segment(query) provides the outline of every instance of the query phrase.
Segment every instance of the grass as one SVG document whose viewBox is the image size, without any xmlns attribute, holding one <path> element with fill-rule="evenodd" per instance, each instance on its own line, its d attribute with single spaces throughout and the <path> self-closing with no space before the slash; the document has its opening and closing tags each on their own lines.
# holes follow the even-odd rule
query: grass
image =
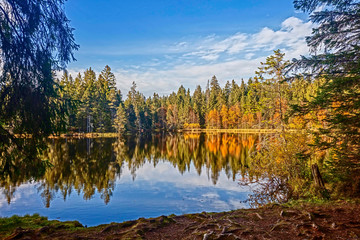
<svg viewBox="0 0 360 240">
<path fill-rule="evenodd" d="M 37 229 L 48 226 L 49 227 L 66 229 L 71 230 L 76 230 L 84 226 L 77 221 L 66 221 L 62 222 L 57 220 L 50 220 L 46 217 L 41 216 L 37 214 L 30 215 L 20 216 L 15 215 L 11 217 L 0 218 L 0 236 L 4 236 L 8 235 L 18 228 L 29 229 Z"/>
<path fill-rule="evenodd" d="M 292 208 L 297 208 L 305 206 L 332 206 L 340 204 L 340 205 L 345 203 L 356 204 L 360 204 L 360 198 L 346 198 L 333 200 L 324 198 L 314 197 L 312 198 L 294 200 L 290 200 L 289 202 L 282 204 L 282 206 Z"/>
</svg>

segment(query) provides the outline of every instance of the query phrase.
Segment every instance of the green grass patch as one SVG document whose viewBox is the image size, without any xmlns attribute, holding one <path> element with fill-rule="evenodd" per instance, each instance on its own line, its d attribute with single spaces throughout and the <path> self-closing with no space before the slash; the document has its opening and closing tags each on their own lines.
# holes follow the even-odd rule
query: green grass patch
<svg viewBox="0 0 360 240">
<path fill-rule="evenodd" d="M 75 230 L 83 227 L 84 226 L 77 221 L 66 221 L 62 222 L 57 220 L 50 220 L 46 217 L 41 216 L 38 214 L 19 216 L 15 215 L 11 217 L 0 218 L 0 235 L 3 236 L 10 235 L 14 230 L 18 228 L 27 229 L 32 229 L 32 230 L 41 228 L 47 226 L 51 228 L 60 229 Z"/>
</svg>

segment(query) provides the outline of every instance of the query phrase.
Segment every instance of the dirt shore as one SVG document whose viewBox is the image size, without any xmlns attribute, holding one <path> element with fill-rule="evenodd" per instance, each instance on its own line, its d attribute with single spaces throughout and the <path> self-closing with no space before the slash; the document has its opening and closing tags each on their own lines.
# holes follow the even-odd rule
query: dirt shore
<svg viewBox="0 0 360 240">
<path fill-rule="evenodd" d="M 141 218 L 137 220 L 120 223 L 114 223 L 87 228 L 76 222 L 42 221 L 30 220 L 37 225 L 26 227 L 19 219 L 17 224 L 10 226 L 5 230 L 0 225 L 0 238 L 5 239 L 172 239 L 198 239 L 202 240 L 211 239 L 360 239 L 360 204 L 342 201 L 318 205 L 310 204 L 300 204 L 293 207 L 278 205 L 273 205 L 255 209 L 242 209 L 229 212 L 189 214 L 178 216 L 173 215 L 147 219 Z M 47 219 L 39 216 L 37 218 Z"/>
</svg>

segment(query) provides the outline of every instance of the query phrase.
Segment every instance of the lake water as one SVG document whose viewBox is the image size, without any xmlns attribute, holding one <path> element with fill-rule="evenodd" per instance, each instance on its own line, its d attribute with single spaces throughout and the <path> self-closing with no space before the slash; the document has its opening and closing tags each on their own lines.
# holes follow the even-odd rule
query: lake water
<svg viewBox="0 0 360 240">
<path fill-rule="evenodd" d="M 156 217 L 162 215 L 192 213 L 205 211 L 212 212 L 225 211 L 250 207 L 244 202 L 252 191 L 249 186 L 241 186 L 238 182 L 247 177 L 248 167 L 248 154 L 253 150 L 258 136 L 252 135 L 229 134 L 216 135 L 194 134 L 185 134 L 169 135 L 159 134 L 150 136 L 136 137 L 81 139 L 59 139 L 49 140 L 48 148 L 43 155 L 43 159 L 51 162 L 53 167 L 47 170 L 43 176 L 25 181 L 9 179 L 1 184 L 0 207 L 0 217 L 38 213 L 51 219 L 68 220 L 77 220 L 85 225 L 92 226 L 104 223 L 118 222 L 146 217 Z"/>
</svg>

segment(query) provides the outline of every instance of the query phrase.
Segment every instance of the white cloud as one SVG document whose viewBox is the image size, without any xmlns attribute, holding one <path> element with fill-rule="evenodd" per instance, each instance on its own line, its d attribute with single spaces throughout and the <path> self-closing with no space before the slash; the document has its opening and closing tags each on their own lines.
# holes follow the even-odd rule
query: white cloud
<svg viewBox="0 0 360 240">
<path fill-rule="evenodd" d="M 133 81 L 137 82 L 138 90 L 149 96 L 154 92 L 165 95 L 177 90 L 181 85 L 192 90 L 198 85 L 205 87 L 207 80 L 216 75 L 222 85 L 228 80 L 246 78 L 253 76 L 255 71 L 260 64 L 260 61 L 264 61 L 267 56 L 271 55 L 273 50 L 280 49 L 286 54 L 286 58 L 290 59 L 308 54 L 308 48 L 306 44 L 305 37 L 311 34 L 312 27 L 312 23 L 303 21 L 295 17 L 290 17 L 282 22 L 280 29 L 276 30 L 265 27 L 258 32 L 251 34 L 238 32 L 227 37 L 223 37 L 213 34 L 197 40 L 183 40 L 163 48 L 161 52 L 165 52 L 162 56 L 150 57 L 148 61 L 142 63 L 134 66 L 122 67 L 117 67 L 113 68 L 118 84 L 124 95 L 126 95 Z"/>
<path fill-rule="evenodd" d="M 193 91 L 198 84 L 205 88 L 208 78 L 209 80 L 214 75 L 216 75 L 222 85 L 226 80 L 239 79 L 242 77 L 248 77 L 253 75 L 254 71 L 259 65 L 260 61 L 264 61 L 265 57 L 258 58 L 249 60 L 247 59 L 239 59 L 230 61 L 199 65 L 191 65 L 187 64 L 175 66 L 174 68 L 167 70 L 162 70 L 148 71 L 140 73 L 136 71 L 123 71 L 123 70 L 115 72 L 115 74 L 118 84 L 124 95 L 125 95 L 130 88 L 133 80 L 135 80 L 139 90 L 147 96 L 151 96 L 154 91 L 161 95 L 165 95 L 177 90 L 182 84 Z"/>
<path fill-rule="evenodd" d="M 243 187 L 239 185 L 237 180 L 233 181 L 227 177 L 224 170 L 221 171 L 217 180 L 216 185 L 214 185 L 207 175 L 207 169 L 203 167 L 199 176 L 192 163 L 190 167 L 190 171 L 186 171 L 183 173 L 181 173 L 171 164 L 167 162 L 160 162 L 155 166 L 151 163 L 147 162 L 142 166 L 136 170 L 136 181 L 140 182 L 143 180 L 151 182 L 155 187 L 157 183 L 171 183 L 178 188 L 187 189 L 191 191 L 196 188 L 201 187 L 210 187 L 215 190 L 201 195 L 202 198 L 211 199 L 216 199 L 221 197 L 216 193 L 216 190 L 222 190 L 234 192 L 239 193 L 250 192 L 250 186 Z M 125 184 L 128 182 L 132 182 L 132 174 L 127 165 L 122 170 L 121 178 L 117 180 L 116 184 Z"/>
</svg>

